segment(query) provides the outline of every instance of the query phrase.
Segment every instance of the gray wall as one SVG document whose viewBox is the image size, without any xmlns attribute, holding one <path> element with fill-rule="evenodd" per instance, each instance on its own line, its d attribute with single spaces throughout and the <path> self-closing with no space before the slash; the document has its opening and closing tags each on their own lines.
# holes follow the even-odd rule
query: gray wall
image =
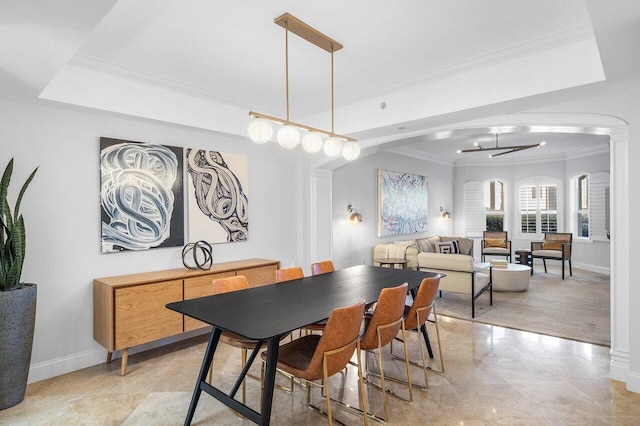
<svg viewBox="0 0 640 426">
<path fill-rule="evenodd" d="M 333 183 L 333 259 L 337 267 L 344 267 L 361 263 L 372 264 L 373 247 L 376 243 L 424 237 L 428 235 L 450 235 L 453 231 L 453 220 L 445 223 L 440 217 L 439 207 L 443 206 L 451 211 L 455 220 L 456 212 L 453 206 L 453 166 L 446 165 L 387 152 L 382 152 L 363 158 L 334 170 Z M 429 192 L 428 225 L 424 233 L 381 238 L 377 237 L 377 169 L 383 169 L 427 176 Z M 359 226 L 354 226 L 348 222 L 347 204 L 351 204 L 363 215 L 363 221 Z"/>
<path fill-rule="evenodd" d="M 23 280 L 38 283 L 38 303 L 30 382 L 102 362 L 106 359 L 106 351 L 93 340 L 92 278 L 182 267 L 181 247 L 154 249 L 142 252 L 100 254 L 99 141 L 100 136 L 246 154 L 249 158 L 249 238 L 248 242 L 214 245 L 213 250 L 214 262 L 260 257 L 280 260 L 285 264 L 302 264 L 302 202 L 304 198 L 299 153 L 285 150 L 271 144 L 257 146 L 246 139 L 141 120 L 110 117 L 104 115 L 0 100 L 0 167 L 4 168 L 11 157 L 15 157 L 14 182 L 21 183 L 38 164 L 41 168 L 24 198 L 22 211 L 25 217 L 28 243 Z"/>
</svg>

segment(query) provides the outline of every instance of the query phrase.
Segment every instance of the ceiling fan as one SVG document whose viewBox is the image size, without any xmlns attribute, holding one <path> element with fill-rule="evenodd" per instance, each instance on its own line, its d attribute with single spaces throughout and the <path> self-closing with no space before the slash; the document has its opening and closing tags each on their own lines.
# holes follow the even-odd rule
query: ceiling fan
<svg viewBox="0 0 640 426">
<path fill-rule="evenodd" d="M 457 150 L 457 153 L 462 153 L 500 150 L 505 151 L 495 154 L 489 155 L 489 158 L 521 151 L 532 148 L 539 147 L 546 145 L 546 141 L 542 141 L 536 144 L 519 145 L 507 146 L 499 146 L 499 140 L 498 142 L 499 133 L 495 133 L 495 147 L 486 147 L 482 145 L 477 141 L 472 144 L 477 148 L 461 150 Z"/>
</svg>

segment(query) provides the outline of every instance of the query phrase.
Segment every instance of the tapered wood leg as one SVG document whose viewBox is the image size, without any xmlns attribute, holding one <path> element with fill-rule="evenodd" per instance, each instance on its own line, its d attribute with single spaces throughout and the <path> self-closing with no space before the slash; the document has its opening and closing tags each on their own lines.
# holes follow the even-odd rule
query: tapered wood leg
<svg viewBox="0 0 640 426">
<path fill-rule="evenodd" d="M 128 360 L 128 348 L 126 348 L 122 350 L 121 367 L 121 376 L 124 376 L 126 373 L 127 364 Z"/>
<path fill-rule="evenodd" d="M 108 351 L 106 363 L 109 364 L 110 364 L 112 359 L 112 354 L 114 354 L 110 351 Z"/>
</svg>

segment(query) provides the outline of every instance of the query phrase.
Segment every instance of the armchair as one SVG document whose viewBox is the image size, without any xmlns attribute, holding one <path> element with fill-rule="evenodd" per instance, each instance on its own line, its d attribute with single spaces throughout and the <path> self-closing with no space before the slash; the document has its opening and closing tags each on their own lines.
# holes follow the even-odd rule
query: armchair
<svg viewBox="0 0 640 426">
<path fill-rule="evenodd" d="M 532 259 L 541 258 L 543 261 L 545 272 L 547 274 L 546 260 L 560 260 L 562 263 L 562 279 L 565 280 L 565 261 L 568 261 L 570 273 L 572 277 L 571 255 L 572 243 L 572 233 L 545 233 L 543 242 L 531 242 Z M 533 262 L 532 264 L 532 274 L 533 272 Z"/>
<path fill-rule="evenodd" d="M 511 242 L 508 238 L 508 232 L 487 231 L 483 231 L 483 238 L 481 242 L 481 254 L 482 262 L 485 262 L 485 255 L 490 255 L 505 256 L 510 263 L 511 261 Z"/>
</svg>

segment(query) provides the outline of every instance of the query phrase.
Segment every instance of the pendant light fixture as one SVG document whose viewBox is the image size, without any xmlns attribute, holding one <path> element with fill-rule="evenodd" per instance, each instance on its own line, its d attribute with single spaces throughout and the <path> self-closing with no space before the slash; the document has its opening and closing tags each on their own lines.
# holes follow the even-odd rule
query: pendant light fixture
<svg viewBox="0 0 640 426">
<path fill-rule="evenodd" d="M 285 29 L 285 69 L 286 91 L 286 118 L 282 119 L 252 111 L 248 113 L 253 119 L 249 125 L 248 132 L 252 141 L 260 144 L 268 142 L 273 135 L 272 123 L 277 123 L 283 125 L 277 132 L 277 141 L 283 148 L 292 149 L 301 142 L 303 149 L 309 153 L 316 153 L 323 150 L 326 155 L 333 157 L 343 156 L 348 161 L 356 160 L 360 153 L 360 147 L 355 139 L 334 133 L 334 72 L 333 53 L 344 46 L 335 41 L 288 13 L 285 13 L 273 21 Z M 288 39 L 289 31 L 331 54 L 331 132 L 290 121 L 289 108 L 289 80 Z M 301 139 L 300 130 L 305 132 Z"/>
<path fill-rule="evenodd" d="M 477 148 L 461 150 L 457 150 L 457 154 L 463 153 L 500 150 L 505 152 L 495 154 L 490 154 L 488 158 L 493 158 L 498 156 L 512 153 L 532 148 L 541 147 L 547 143 L 544 140 L 536 144 L 519 145 L 511 146 L 499 146 L 498 137 L 500 133 L 495 133 L 495 147 L 486 147 L 477 142 L 472 143 Z"/>
</svg>

